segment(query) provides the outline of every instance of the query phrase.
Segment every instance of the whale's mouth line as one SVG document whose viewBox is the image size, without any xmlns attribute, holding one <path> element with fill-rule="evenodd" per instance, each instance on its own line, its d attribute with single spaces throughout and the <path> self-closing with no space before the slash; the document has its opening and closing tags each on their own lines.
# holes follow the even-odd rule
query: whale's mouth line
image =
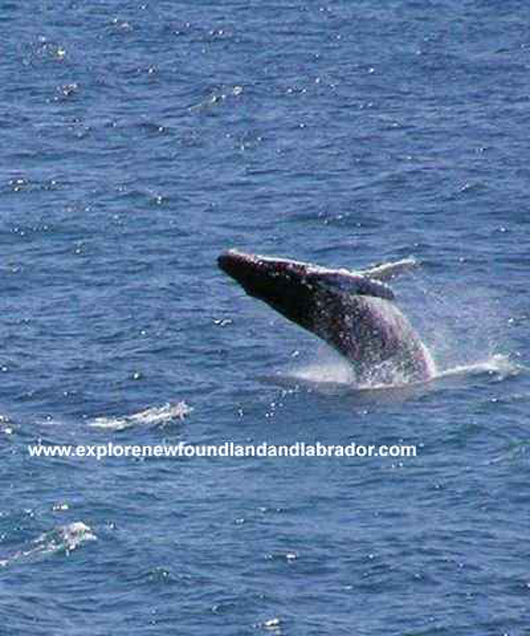
<svg viewBox="0 0 530 636">
<path fill-rule="evenodd" d="M 370 270 L 355 272 L 343 269 L 332 269 L 295 260 L 250 254 L 236 250 L 229 250 L 218 257 L 218 266 L 242 287 L 247 294 L 264 302 L 291 321 L 318 336 L 334 348 L 352 364 L 360 381 L 379 382 L 387 384 L 429 380 L 435 374 L 435 367 L 429 352 L 406 318 L 394 303 L 394 293 L 385 282 L 414 262 L 410 259 L 379 266 Z"/>
</svg>

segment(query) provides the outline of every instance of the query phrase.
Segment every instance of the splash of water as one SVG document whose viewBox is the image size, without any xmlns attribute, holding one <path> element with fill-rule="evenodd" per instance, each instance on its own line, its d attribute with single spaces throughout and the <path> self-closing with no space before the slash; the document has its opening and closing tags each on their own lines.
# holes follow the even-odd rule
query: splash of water
<svg viewBox="0 0 530 636">
<path fill-rule="evenodd" d="M 499 351 L 509 351 L 510 347 L 502 327 L 505 323 L 502 303 L 494 297 L 491 290 L 482 288 L 469 282 L 457 280 L 444 284 L 443 288 L 435 288 L 425 274 L 415 273 L 400 292 L 398 301 L 430 353 L 425 357 L 428 361 L 432 357 L 431 380 L 459 376 L 487 374 L 494 375 L 500 380 L 520 372 L 524 368 Z M 360 384 L 356 378 L 354 366 L 323 344 L 318 350 L 316 360 L 290 369 L 282 374 L 283 380 L 307 383 L 326 390 L 326 385 L 347 387 L 362 390 L 398 388 L 422 383 L 412 383 L 398 363 L 387 361 L 374 367 L 369 378 Z"/>
<path fill-rule="evenodd" d="M 500 354 L 494 354 L 486 360 L 468 364 L 454 366 L 439 373 L 436 377 L 441 378 L 460 375 L 472 375 L 485 373 L 497 375 L 501 380 L 516 374 L 522 370 L 522 366 L 513 362 L 508 355 Z"/>
</svg>

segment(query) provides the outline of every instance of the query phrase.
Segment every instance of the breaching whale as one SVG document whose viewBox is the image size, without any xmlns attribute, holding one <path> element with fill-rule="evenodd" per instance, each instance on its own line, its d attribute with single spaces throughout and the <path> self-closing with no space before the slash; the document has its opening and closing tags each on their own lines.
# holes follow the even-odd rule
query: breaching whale
<svg viewBox="0 0 530 636">
<path fill-rule="evenodd" d="M 413 259 L 407 259 L 357 272 L 341 269 L 331 269 L 299 261 L 248 254 L 235 250 L 229 250 L 218 257 L 218 266 L 241 285 L 248 295 L 260 299 L 290 320 L 320 337 L 351 362 L 359 383 L 397 383 L 429 380 L 435 373 L 435 365 L 429 351 L 404 315 L 394 303 L 394 293 L 385 282 L 417 264 Z"/>
</svg>

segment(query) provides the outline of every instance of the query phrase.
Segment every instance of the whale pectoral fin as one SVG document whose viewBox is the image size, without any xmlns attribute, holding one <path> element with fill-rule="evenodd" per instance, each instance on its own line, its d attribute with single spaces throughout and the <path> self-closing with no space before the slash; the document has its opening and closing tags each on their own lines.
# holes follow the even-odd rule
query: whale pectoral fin
<svg viewBox="0 0 530 636">
<path fill-rule="evenodd" d="M 382 264 L 368 270 L 363 270 L 360 274 L 374 280 L 382 282 L 390 280 L 401 274 L 412 270 L 419 267 L 419 262 L 413 258 L 401 259 L 403 260 Z"/>
<path fill-rule="evenodd" d="M 381 298 L 387 300 L 394 300 L 395 296 L 391 288 L 384 283 L 369 277 L 363 274 L 355 274 L 340 270 L 332 273 L 321 273 L 318 277 L 318 285 L 327 288 L 330 292 L 343 293 L 361 296 L 371 296 Z"/>
</svg>

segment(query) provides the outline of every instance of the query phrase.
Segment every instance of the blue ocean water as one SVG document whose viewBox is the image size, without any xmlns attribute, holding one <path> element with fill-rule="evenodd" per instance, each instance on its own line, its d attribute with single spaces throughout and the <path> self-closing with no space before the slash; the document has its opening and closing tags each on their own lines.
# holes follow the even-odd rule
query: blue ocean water
<svg viewBox="0 0 530 636">
<path fill-rule="evenodd" d="M 0 316 L 0 635 L 312 634 L 494 636 L 530 633 L 528 543 L 529 304 L 527 296 L 529 259 L 530 55 L 527 3 L 515 0 L 269 2 L 38 1 L 19 3 L 2 1 L 0 221 L 2 309 Z M 440 377 L 425 385 L 382 389 L 355 387 L 344 364 L 318 341 L 245 294 L 216 268 L 217 254 L 229 247 L 353 269 L 413 255 L 423 263 L 419 271 L 392 284 L 399 302 L 435 355 Z M 415 444 L 417 457 L 387 458 L 31 458 L 27 444 L 48 444 L 316 444 Z"/>
</svg>

